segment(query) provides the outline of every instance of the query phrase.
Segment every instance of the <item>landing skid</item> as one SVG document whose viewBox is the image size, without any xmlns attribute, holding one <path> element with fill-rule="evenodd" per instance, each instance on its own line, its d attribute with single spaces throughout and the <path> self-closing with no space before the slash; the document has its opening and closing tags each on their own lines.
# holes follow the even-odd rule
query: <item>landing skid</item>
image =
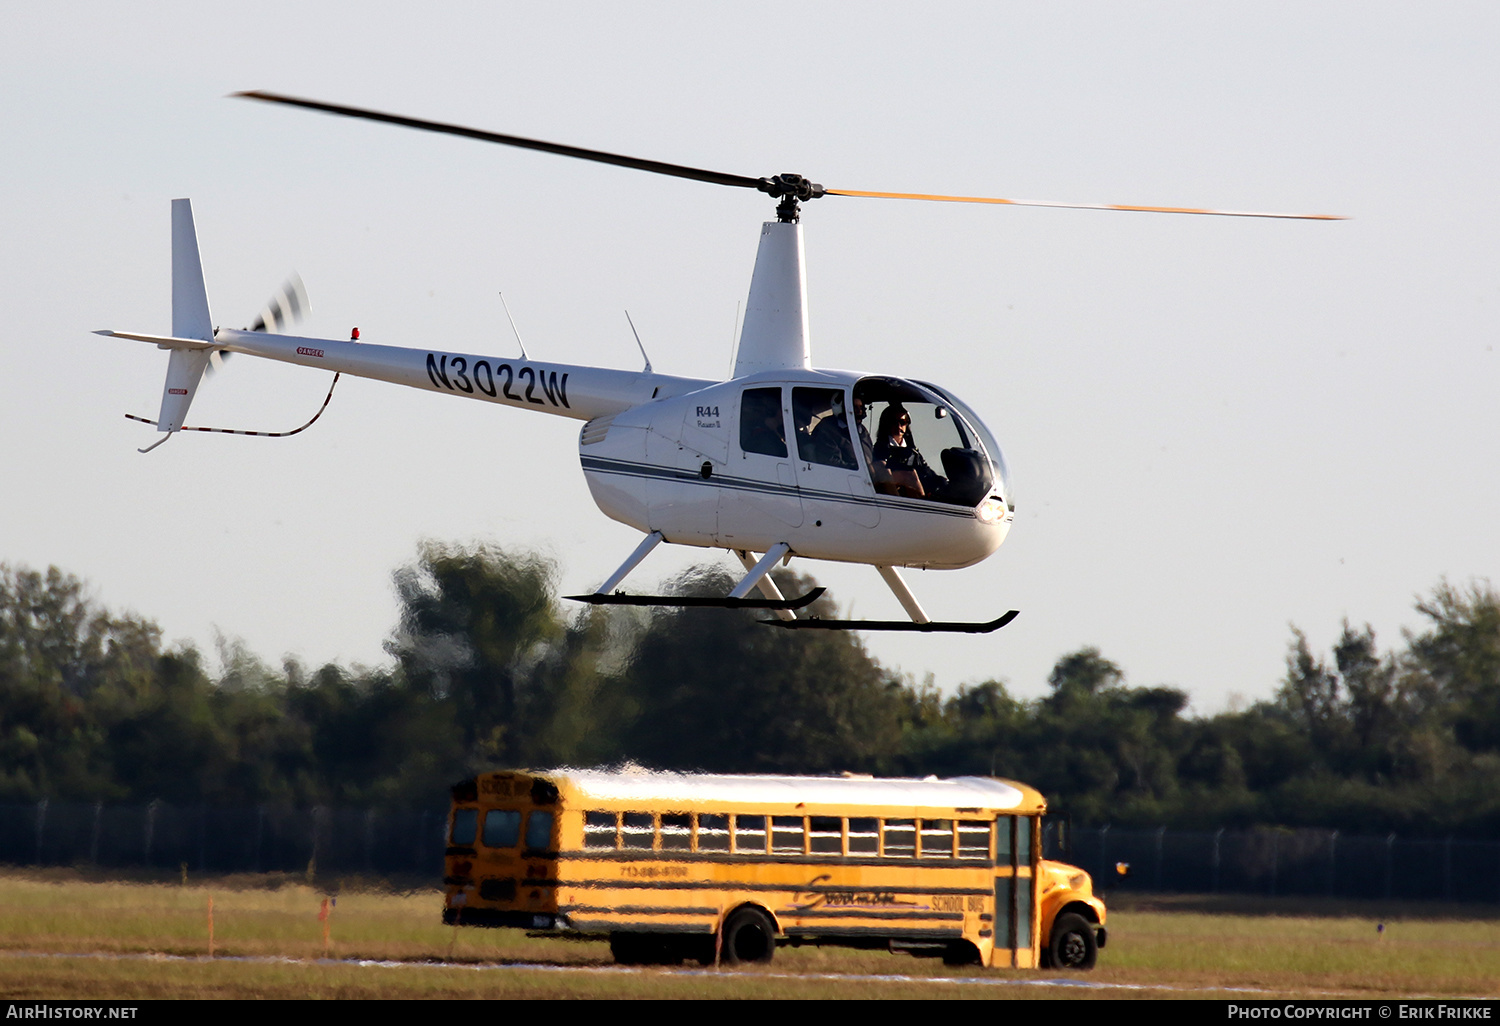
<svg viewBox="0 0 1500 1026">
<path fill-rule="evenodd" d="M 777 599 L 761 598 L 703 597 L 662 596 L 615 594 L 593 594 L 565 596 L 566 599 L 596 605 L 612 605 L 781 610 L 793 610 L 803 608 L 815 602 L 827 590 L 823 587 L 818 587 L 799 597 Z M 766 622 L 779 623 L 783 621 L 773 620 Z"/>
<path fill-rule="evenodd" d="M 878 631 L 978 633 L 989 633 L 1008 625 L 1018 614 L 1018 610 L 1011 610 L 994 620 L 986 622 L 928 622 L 922 623 L 906 621 L 825 619 L 815 618 L 792 620 L 766 619 L 759 623 L 790 629 L 812 629 Z"/>
</svg>

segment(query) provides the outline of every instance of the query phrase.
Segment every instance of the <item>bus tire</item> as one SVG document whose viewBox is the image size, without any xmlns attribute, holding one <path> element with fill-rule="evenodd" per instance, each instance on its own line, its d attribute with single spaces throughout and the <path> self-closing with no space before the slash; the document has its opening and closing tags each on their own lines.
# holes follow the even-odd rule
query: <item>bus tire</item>
<svg viewBox="0 0 1500 1026">
<path fill-rule="evenodd" d="M 1089 970 L 1094 968 L 1097 958 L 1097 945 L 1092 926 L 1080 916 L 1070 913 L 1058 916 L 1053 924 L 1048 945 L 1048 958 L 1051 968 L 1063 970 Z"/>
<path fill-rule="evenodd" d="M 972 943 L 966 940 L 958 940 L 949 943 L 943 953 L 943 963 L 948 966 L 962 966 L 975 964 L 981 962 L 981 956 L 977 947 Z"/>
<path fill-rule="evenodd" d="M 620 965 L 635 965 L 650 964 L 650 954 L 647 949 L 646 938 L 639 934 L 622 932 L 609 934 L 609 942 L 611 954 L 615 962 Z"/>
<path fill-rule="evenodd" d="M 757 964 L 769 964 L 773 959 L 775 947 L 775 928 L 769 917 L 757 908 L 746 906 L 736 910 L 727 917 L 722 928 L 721 949 L 721 962 L 726 965 Z"/>
</svg>

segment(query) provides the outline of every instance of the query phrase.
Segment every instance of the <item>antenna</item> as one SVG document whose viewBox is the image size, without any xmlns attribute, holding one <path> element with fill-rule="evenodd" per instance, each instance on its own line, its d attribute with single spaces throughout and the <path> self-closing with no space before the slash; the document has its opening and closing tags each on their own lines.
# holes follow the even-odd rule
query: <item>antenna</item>
<svg viewBox="0 0 1500 1026">
<path fill-rule="evenodd" d="M 729 377 L 733 378 L 733 370 L 736 360 L 740 326 L 740 317 L 741 301 L 737 300 L 736 309 L 731 331 L 731 343 Z"/>
<path fill-rule="evenodd" d="M 646 374 L 652 373 L 652 366 L 639 335 L 627 310 L 626 309 L 625 314 L 632 330 L 645 362 L 644 371 Z"/>
<path fill-rule="evenodd" d="M 503 297 L 503 292 L 498 293 L 503 307 L 519 345 L 521 349 L 522 358 L 529 361 L 529 355 L 526 350 L 513 318 Z"/>
</svg>

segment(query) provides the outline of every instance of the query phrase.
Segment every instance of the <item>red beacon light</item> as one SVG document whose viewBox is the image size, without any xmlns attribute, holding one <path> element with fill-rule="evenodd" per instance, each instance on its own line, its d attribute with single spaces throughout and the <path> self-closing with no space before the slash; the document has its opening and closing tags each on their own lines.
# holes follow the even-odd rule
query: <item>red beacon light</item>
<svg viewBox="0 0 1500 1026">
<path fill-rule="evenodd" d="M 359 342 L 360 334 L 358 327 L 351 328 L 350 342 Z"/>
</svg>

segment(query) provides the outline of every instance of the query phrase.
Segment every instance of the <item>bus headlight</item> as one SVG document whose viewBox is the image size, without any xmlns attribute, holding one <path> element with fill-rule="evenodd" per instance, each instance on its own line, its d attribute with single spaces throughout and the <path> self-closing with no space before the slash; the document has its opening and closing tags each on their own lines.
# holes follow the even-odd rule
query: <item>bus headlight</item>
<svg viewBox="0 0 1500 1026">
<path fill-rule="evenodd" d="M 1002 519 L 1006 511 L 1006 507 L 1003 500 L 995 496 L 990 496 L 982 501 L 976 509 L 976 516 L 982 523 L 993 524 Z"/>
</svg>

